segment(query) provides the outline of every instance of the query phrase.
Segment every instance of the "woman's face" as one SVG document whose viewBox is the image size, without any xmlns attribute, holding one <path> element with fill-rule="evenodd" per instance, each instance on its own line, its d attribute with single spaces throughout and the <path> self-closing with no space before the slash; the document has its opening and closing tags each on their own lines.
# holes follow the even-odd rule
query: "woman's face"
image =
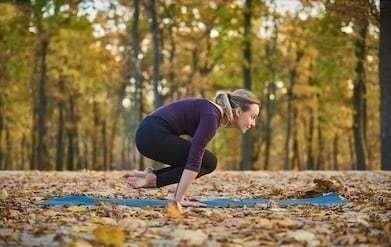
<svg viewBox="0 0 391 247">
<path fill-rule="evenodd" d="M 259 114 L 259 105 L 257 104 L 251 104 L 250 106 L 249 104 L 249 108 L 247 111 L 243 111 L 240 107 L 233 109 L 236 113 L 235 120 L 235 125 L 243 134 L 251 128 L 255 126 L 255 122 Z"/>
</svg>

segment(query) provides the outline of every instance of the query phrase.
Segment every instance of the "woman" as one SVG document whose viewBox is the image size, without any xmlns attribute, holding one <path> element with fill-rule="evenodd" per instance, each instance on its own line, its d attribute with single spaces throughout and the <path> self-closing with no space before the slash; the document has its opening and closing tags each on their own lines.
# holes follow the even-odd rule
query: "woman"
<svg viewBox="0 0 391 247">
<path fill-rule="evenodd" d="M 157 170 L 147 169 L 143 172 L 134 172 L 128 175 L 132 177 L 130 184 L 133 188 L 155 188 L 178 183 L 173 200 L 183 205 L 198 206 L 197 202 L 184 201 L 184 196 L 190 185 L 195 179 L 212 172 L 216 169 L 217 159 L 213 153 L 206 149 L 207 145 L 214 136 L 218 127 L 236 127 L 243 133 L 255 125 L 255 121 L 259 114 L 260 108 L 260 102 L 253 93 L 244 89 L 239 89 L 232 92 L 218 92 L 213 102 L 202 98 L 187 98 L 162 106 L 150 114 L 142 121 L 137 130 L 135 140 L 137 148 L 141 154 L 153 160 L 161 162 L 170 166 Z M 188 135 L 192 137 L 191 142 L 180 137 L 180 135 Z"/>
</svg>

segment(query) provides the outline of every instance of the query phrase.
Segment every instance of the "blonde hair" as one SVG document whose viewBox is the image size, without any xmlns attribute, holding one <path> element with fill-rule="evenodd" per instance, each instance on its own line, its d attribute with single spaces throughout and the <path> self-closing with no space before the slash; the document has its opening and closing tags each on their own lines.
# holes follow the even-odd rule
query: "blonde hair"
<svg viewBox="0 0 391 247">
<path fill-rule="evenodd" d="M 223 119 L 226 126 L 233 122 L 234 118 L 234 109 L 240 107 L 243 111 L 247 111 L 249 109 L 249 105 L 254 104 L 261 105 L 261 104 L 257 97 L 253 93 L 248 90 L 244 89 L 238 89 L 232 92 L 222 91 L 218 91 L 214 99 L 215 103 L 222 107 L 223 111 Z"/>
</svg>

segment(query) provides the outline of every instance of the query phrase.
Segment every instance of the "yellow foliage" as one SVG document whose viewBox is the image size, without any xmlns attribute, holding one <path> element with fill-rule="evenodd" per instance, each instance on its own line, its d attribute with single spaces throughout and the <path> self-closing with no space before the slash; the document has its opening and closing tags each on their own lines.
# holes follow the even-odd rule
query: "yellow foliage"
<svg viewBox="0 0 391 247">
<path fill-rule="evenodd" d="M 93 217 L 91 220 L 92 223 L 106 225 L 117 225 L 117 223 L 114 219 L 107 217 Z"/>
<path fill-rule="evenodd" d="M 80 206 L 71 206 L 67 208 L 68 211 L 75 212 L 82 212 L 86 211 L 86 207 Z"/>
<path fill-rule="evenodd" d="M 118 246 L 124 243 L 125 241 L 125 234 L 122 229 L 118 227 L 105 225 L 100 225 L 102 226 L 98 226 L 93 232 L 93 236 L 94 235 L 96 241 L 102 244 L 109 245 L 113 245 Z"/>
<path fill-rule="evenodd" d="M 84 240 L 80 239 L 76 240 L 72 242 L 67 246 L 69 247 L 92 247 L 92 245 L 88 242 Z"/>
<path fill-rule="evenodd" d="M 166 206 L 166 212 L 168 217 L 171 218 L 182 218 L 183 210 L 181 206 L 178 202 L 173 201 L 169 201 Z"/>
<path fill-rule="evenodd" d="M 8 194 L 6 190 L 4 189 L 3 188 L 0 192 L 0 200 L 4 200 L 8 198 Z"/>
</svg>

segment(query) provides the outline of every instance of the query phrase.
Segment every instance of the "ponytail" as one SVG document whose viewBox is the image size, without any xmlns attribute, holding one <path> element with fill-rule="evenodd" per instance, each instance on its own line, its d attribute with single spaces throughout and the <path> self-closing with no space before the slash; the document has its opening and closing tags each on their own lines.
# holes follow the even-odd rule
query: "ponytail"
<svg viewBox="0 0 391 247">
<path fill-rule="evenodd" d="M 223 110 L 223 120 L 226 126 L 230 124 L 234 121 L 234 109 L 239 107 L 245 111 L 249 109 L 249 104 L 256 104 L 260 106 L 261 103 L 253 93 L 245 89 L 238 89 L 232 92 L 218 91 L 214 99 L 215 103 L 219 105 Z"/>
</svg>

